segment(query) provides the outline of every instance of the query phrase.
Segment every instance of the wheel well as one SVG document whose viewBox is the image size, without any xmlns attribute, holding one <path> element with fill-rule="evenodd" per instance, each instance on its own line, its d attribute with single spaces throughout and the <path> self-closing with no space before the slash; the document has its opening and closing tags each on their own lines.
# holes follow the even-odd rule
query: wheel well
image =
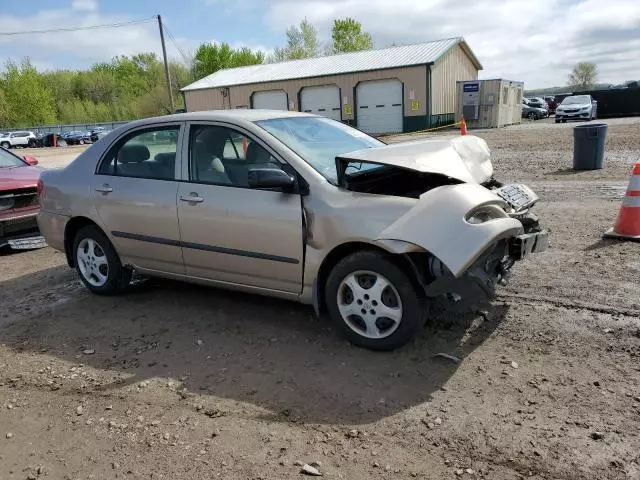
<svg viewBox="0 0 640 480">
<path fill-rule="evenodd" d="M 325 309 L 324 290 L 327 279 L 331 271 L 337 263 L 349 255 L 356 252 L 366 250 L 377 252 L 396 261 L 401 268 L 408 276 L 419 292 L 423 291 L 415 269 L 407 256 L 399 254 L 393 254 L 377 246 L 363 242 L 350 242 L 335 247 L 324 259 L 318 271 L 316 282 L 318 305 L 323 312 Z"/>
<path fill-rule="evenodd" d="M 75 265 L 72 249 L 74 240 L 77 233 L 80 229 L 86 226 L 91 225 L 98 226 L 95 222 L 85 217 L 74 217 L 69 221 L 65 227 L 64 240 L 65 252 L 68 265 L 73 268 Z"/>
</svg>

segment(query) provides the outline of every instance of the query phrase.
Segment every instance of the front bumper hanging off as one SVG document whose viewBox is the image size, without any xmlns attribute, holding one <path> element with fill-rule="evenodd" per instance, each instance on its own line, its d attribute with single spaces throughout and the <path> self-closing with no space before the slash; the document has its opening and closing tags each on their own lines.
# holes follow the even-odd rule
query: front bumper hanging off
<svg viewBox="0 0 640 480">
<path fill-rule="evenodd" d="M 548 249 L 549 241 L 548 232 L 545 230 L 523 234 L 512 238 L 509 247 L 509 256 L 515 260 L 520 260 L 532 253 L 540 253 Z"/>
</svg>

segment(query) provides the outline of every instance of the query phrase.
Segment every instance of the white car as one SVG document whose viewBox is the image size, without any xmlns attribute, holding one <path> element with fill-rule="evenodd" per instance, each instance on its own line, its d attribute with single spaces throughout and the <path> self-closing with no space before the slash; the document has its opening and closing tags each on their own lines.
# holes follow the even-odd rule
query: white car
<svg viewBox="0 0 640 480">
<path fill-rule="evenodd" d="M 589 121 L 596 118 L 597 110 L 597 102 L 593 100 L 590 95 L 574 95 L 565 98 L 556 108 L 555 119 L 555 123 L 564 122 L 568 120 L 585 120 Z"/>
<path fill-rule="evenodd" d="M 25 147 L 32 146 L 36 140 L 36 136 L 33 132 L 29 131 L 17 131 L 4 134 L 0 139 L 0 147 L 7 149 L 17 147 Z"/>
</svg>

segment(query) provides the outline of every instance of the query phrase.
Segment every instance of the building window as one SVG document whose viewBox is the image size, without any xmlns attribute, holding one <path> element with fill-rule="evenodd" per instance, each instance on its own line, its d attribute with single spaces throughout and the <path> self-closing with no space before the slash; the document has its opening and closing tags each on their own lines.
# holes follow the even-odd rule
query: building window
<svg viewBox="0 0 640 480">
<path fill-rule="evenodd" d="M 504 105 L 508 105 L 509 87 L 503 87 L 502 102 Z"/>
</svg>

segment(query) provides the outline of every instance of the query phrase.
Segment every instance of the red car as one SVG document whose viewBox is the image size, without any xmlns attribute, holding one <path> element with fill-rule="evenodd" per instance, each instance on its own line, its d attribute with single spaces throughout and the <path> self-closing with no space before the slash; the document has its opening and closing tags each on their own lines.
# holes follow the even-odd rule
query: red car
<svg viewBox="0 0 640 480">
<path fill-rule="evenodd" d="M 0 248 L 8 247 L 15 249 L 31 249 L 46 246 L 44 238 L 40 235 L 36 219 L 39 209 L 39 201 L 38 182 L 40 175 L 40 170 L 37 166 L 38 160 L 30 156 L 20 157 L 0 147 Z"/>
</svg>

